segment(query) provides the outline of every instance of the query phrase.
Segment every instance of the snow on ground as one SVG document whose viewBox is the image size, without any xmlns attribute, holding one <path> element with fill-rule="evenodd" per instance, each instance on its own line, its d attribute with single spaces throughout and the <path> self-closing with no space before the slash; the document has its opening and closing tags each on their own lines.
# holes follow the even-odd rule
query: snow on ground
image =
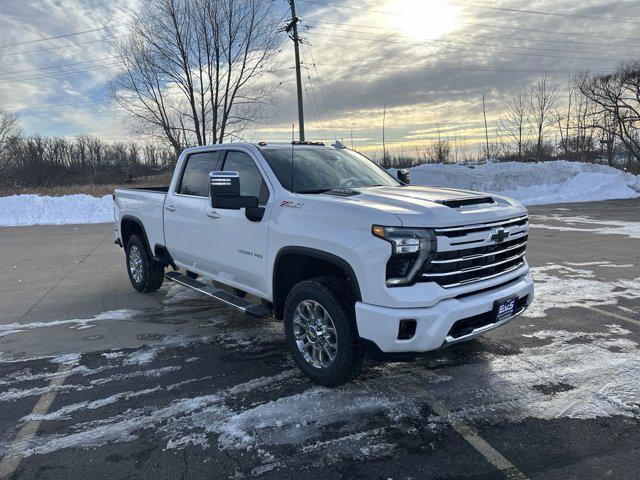
<svg viewBox="0 0 640 480">
<path fill-rule="evenodd" d="M 483 165 L 472 167 L 447 164 L 426 164 L 411 168 L 411 182 L 415 185 L 424 185 L 466 189 L 499 194 L 514 198 L 526 205 L 595 201 L 613 199 L 640 197 L 640 176 L 633 175 L 605 165 L 560 161 L 531 163 L 509 162 L 496 163 L 490 162 Z"/>
<path fill-rule="evenodd" d="M 640 222 L 630 222 L 607 219 L 603 220 L 582 216 L 577 216 L 567 217 L 562 215 L 552 214 L 550 215 L 529 215 L 529 219 L 534 223 L 530 225 L 534 228 L 548 229 L 561 231 L 584 232 L 600 234 L 623 235 L 632 238 L 640 238 Z M 549 222 L 556 222 L 556 224 L 548 223 Z"/>
<path fill-rule="evenodd" d="M 112 197 L 108 194 L 100 198 L 83 194 L 69 195 L 56 197 L 28 194 L 26 195 L 19 195 L 0 197 L 0 226 L 54 225 L 65 224 L 80 224 L 113 222 L 114 218 Z"/>
<path fill-rule="evenodd" d="M 640 177 L 608 166 L 564 161 L 529 163 L 509 162 L 493 163 L 472 167 L 447 164 L 426 164 L 411 168 L 412 184 L 417 185 L 440 186 L 500 194 L 515 198 L 527 205 L 592 201 L 640 197 Z M 0 226 L 11 226 L 104 223 L 113 222 L 113 202 L 109 194 L 100 198 L 82 194 L 53 197 L 30 194 L 0 197 Z M 390 169 L 391 173 L 395 174 L 395 169 Z"/>
</svg>

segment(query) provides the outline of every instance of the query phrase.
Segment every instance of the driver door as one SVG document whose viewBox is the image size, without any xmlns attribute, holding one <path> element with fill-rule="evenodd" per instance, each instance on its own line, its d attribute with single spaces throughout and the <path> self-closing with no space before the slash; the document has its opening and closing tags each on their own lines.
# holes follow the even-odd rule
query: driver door
<svg viewBox="0 0 640 480">
<path fill-rule="evenodd" d="M 225 283 L 230 283 L 243 290 L 252 290 L 265 294 L 267 290 L 266 263 L 269 219 L 273 202 L 265 178 L 254 159 L 247 152 L 236 150 L 226 151 L 220 170 L 237 171 L 239 175 L 241 195 L 258 197 L 260 206 L 266 209 L 260 222 L 247 219 L 244 208 L 237 210 L 207 207 L 204 230 L 206 266 L 208 270 Z"/>
</svg>

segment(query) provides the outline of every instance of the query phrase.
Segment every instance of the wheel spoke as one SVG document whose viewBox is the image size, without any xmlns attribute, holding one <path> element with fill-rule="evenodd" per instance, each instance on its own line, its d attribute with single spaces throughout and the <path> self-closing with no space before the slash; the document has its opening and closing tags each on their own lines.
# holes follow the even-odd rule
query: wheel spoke
<svg viewBox="0 0 640 480">
<path fill-rule="evenodd" d="M 318 302 L 314 300 L 304 300 L 297 305 L 293 317 L 293 333 L 297 347 L 306 362 L 316 368 L 329 368 L 336 359 L 338 349 L 337 344 L 337 334 L 335 325 L 328 311 Z"/>
</svg>

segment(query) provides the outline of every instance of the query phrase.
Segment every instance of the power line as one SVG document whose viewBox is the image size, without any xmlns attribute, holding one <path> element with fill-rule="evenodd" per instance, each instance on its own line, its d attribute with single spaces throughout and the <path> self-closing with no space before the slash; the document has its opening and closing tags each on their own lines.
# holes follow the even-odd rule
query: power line
<svg viewBox="0 0 640 480">
<path fill-rule="evenodd" d="M 82 31 L 74 32 L 47 37 L 31 40 L 9 43 L 0 45 L 0 48 L 5 48 L 5 47 L 22 45 L 35 43 L 57 39 L 70 37 L 84 34 L 98 31 L 114 29 L 119 28 L 125 25 L 129 25 L 135 23 L 132 21 L 108 26 L 99 27 Z"/>
<path fill-rule="evenodd" d="M 109 37 L 84 42 L 62 45 L 53 47 L 49 47 L 40 49 L 27 50 L 14 52 L 0 53 L 0 57 L 10 56 L 24 54 L 55 50 L 63 48 L 70 48 L 80 46 L 112 40 L 116 40 L 127 37 L 129 35 L 121 35 L 123 36 Z"/>
<path fill-rule="evenodd" d="M 307 47 L 312 61 L 312 65 L 314 69 L 317 84 L 318 84 L 321 94 L 329 122 L 334 136 L 337 141 L 337 135 L 333 123 L 332 117 L 329 111 L 328 105 L 320 79 L 313 54 L 311 50 L 311 46 L 307 42 Z"/>
<path fill-rule="evenodd" d="M 533 38 L 514 37 L 502 36 L 493 36 L 481 34 L 479 35 L 473 35 L 449 32 L 443 35 L 449 35 L 462 36 L 472 38 L 491 38 L 501 40 L 510 40 L 536 42 L 551 43 L 556 44 L 560 43 L 567 44 L 588 45 L 593 46 L 610 47 L 638 48 L 638 44 L 616 44 L 597 42 L 584 42 L 564 40 L 549 40 Z M 386 32 L 391 31 L 403 32 L 404 30 L 400 28 L 390 28 L 374 26 L 352 24 L 340 22 L 329 22 L 310 20 L 305 20 L 306 23 L 339 26 L 347 26 L 355 28 L 361 28 L 382 30 Z M 470 25 L 481 25 L 468 22 L 458 22 Z M 546 33 L 554 33 L 563 34 L 559 32 L 543 31 Z M 357 31 L 356 33 L 375 33 L 373 32 L 361 32 Z M 511 28 L 509 27 L 495 26 L 498 28 Z M 632 40 L 640 41 L 640 38 Z M 601 37 L 604 38 L 615 38 L 613 37 Z M 487 27 L 492 25 L 483 25 Z M 526 31 L 531 29 L 522 29 Z M 535 30 L 541 33 L 542 31 Z"/>
<path fill-rule="evenodd" d="M 555 58 L 574 60 L 591 60 L 603 62 L 614 62 L 618 63 L 626 59 L 599 58 L 570 56 L 563 56 L 547 54 L 540 54 L 520 52 L 510 51 L 505 51 L 487 50 L 474 48 L 474 52 L 491 53 L 524 56 L 533 56 Z M 475 47 L 476 45 L 493 46 L 500 48 L 510 48 L 527 49 L 527 47 L 511 47 L 492 44 L 473 43 L 454 40 L 438 40 L 443 42 L 461 44 Z M 376 39 L 330 34 L 324 34 L 320 33 L 319 35 L 346 39 L 357 40 L 380 42 L 380 39 Z M 432 46 L 423 43 L 417 42 L 400 41 L 385 39 L 384 43 L 392 43 L 416 46 Z M 453 47 L 457 49 L 462 49 L 467 47 Z"/>
<path fill-rule="evenodd" d="M 36 110 L 64 107 L 71 106 L 91 104 L 104 103 L 104 100 L 94 100 L 66 103 L 46 105 L 37 106 L 33 107 L 21 108 L 14 111 L 11 113 L 19 113 L 27 111 Z M 112 107 L 108 105 L 105 105 L 105 107 Z"/>
<path fill-rule="evenodd" d="M 546 51 L 562 53 L 573 53 L 593 55 L 610 55 L 610 52 L 596 52 L 576 50 L 539 48 L 519 46 L 503 45 L 491 43 L 471 42 L 464 42 L 460 40 L 449 40 L 442 38 L 432 40 L 433 43 L 440 42 L 458 43 L 470 45 L 478 45 L 502 48 L 512 48 L 539 51 Z M 388 41 L 389 36 L 381 33 L 369 32 L 354 32 L 357 34 L 382 37 L 377 39 L 380 41 Z M 331 30 L 342 32 L 351 32 L 351 30 L 347 30 L 336 28 L 332 28 Z M 455 35 L 470 38 L 477 38 L 474 36 L 470 36 L 462 34 L 452 34 L 449 35 Z M 401 39 L 403 37 L 395 36 L 391 38 L 395 38 Z M 420 42 L 426 46 L 431 46 L 424 42 Z M 324 35 L 328 34 L 320 33 Z M 633 55 L 637 57 L 638 55 Z"/>
<path fill-rule="evenodd" d="M 490 9 L 490 10 L 505 11 L 515 13 L 520 13 L 540 15 L 556 16 L 568 18 L 575 18 L 592 20 L 618 22 L 625 23 L 640 24 L 640 21 L 631 20 L 613 17 L 605 17 L 573 14 L 569 14 L 554 12 L 548 12 L 532 10 L 517 9 L 501 7 L 495 7 L 485 4 L 462 3 L 449 1 L 443 1 L 442 3 L 458 6 L 463 6 Z M 315 0 L 299 0 L 308 3 L 329 7 L 363 11 L 388 15 L 399 15 L 395 12 L 387 11 L 342 5 L 338 5 L 327 2 L 322 2 Z"/>
<path fill-rule="evenodd" d="M 27 77 L 14 79 L 0 80 L 0 84 L 13 83 L 19 80 L 20 82 L 32 80 L 39 80 L 45 78 L 57 77 L 76 74 L 81 73 L 85 73 L 90 71 L 101 70 L 111 68 L 122 64 L 118 62 L 119 63 L 108 64 L 103 66 L 60 72 L 49 74 Z"/>
<path fill-rule="evenodd" d="M 613 71 L 610 69 L 592 69 L 587 66 L 573 70 L 528 69 L 510 69 L 492 68 L 473 66 L 464 66 L 456 65 L 439 67 L 427 65 L 411 69 L 404 69 L 403 72 L 420 70 L 437 71 L 464 71 L 485 72 L 508 73 L 536 73 L 541 74 L 545 73 L 556 74 L 566 74 L 579 73 L 585 70 L 601 73 L 607 73 Z M 352 53 L 357 53 L 370 54 L 371 52 L 367 51 L 341 48 L 333 45 L 322 45 L 322 49 L 334 50 Z M 380 56 L 376 57 L 397 61 L 397 56 Z M 398 65 L 393 66 L 397 68 Z"/>
<path fill-rule="evenodd" d="M 108 60 L 115 59 L 115 55 L 110 57 L 108 57 L 91 60 L 63 64 L 43 67 L 32 69 L 18 71 L 6 72 L 0 72 L 0 78 L 2 77 L 20 74 L 32 72 L 38 72 L 40 71 L 61 68 L 83 64 L 91 63 Z M 64 73 L 63 71 L 59 73 Z"/>
<path fill-rule="evenodd" d="M 467 6 L 477 8 L 483 8 L 492 10 L 509 12 L 514 13 L 520 13 L 537 15 L 552 16 L 567 18 L 573 18 L 591 20 L 606 21 L 623 23 L 640 24 L 640 21 L 637 21 L 615 17 L 607 17 L 575 14 L 571 14 L 556 12 L 550 12 L 534 10 L 518 9 L 502 7 L 496 7 L 485 4 L 480 4 L 444 1 L 443 3 L 458 6 Z"/>
</svg>

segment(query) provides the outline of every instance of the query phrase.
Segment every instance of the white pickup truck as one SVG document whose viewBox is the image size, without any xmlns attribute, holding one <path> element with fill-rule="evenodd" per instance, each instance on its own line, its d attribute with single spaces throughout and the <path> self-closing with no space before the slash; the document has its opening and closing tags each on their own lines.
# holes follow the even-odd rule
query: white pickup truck
<svg viewBox="0 0 640 480">
<path fill-rule="evenodd" d="M 158 289 L 166 278 L 260 318 L 274 315 L 283 321 L 287 345 L 296 364 L 316 383 L 332 387 L 355 377 L 364 354 L 383 359 L 399 359 L 471 339 L 506 323 L 525 310 L 533 298 L 533 285 L 525 255 L 529 221 L 524 206 L 506 197 L 453 189 L 410 186 L 407 171 L 398 171 L 398 180 L 360 154 L 339 145 L 329 147 L 319 143 L 236 143 L 189 148 L 181 154 L 169 187 L 115 190 L 116 243 L 125 248 L 127 269 L 133 287 L 144 294 Z"/>
</svg>

